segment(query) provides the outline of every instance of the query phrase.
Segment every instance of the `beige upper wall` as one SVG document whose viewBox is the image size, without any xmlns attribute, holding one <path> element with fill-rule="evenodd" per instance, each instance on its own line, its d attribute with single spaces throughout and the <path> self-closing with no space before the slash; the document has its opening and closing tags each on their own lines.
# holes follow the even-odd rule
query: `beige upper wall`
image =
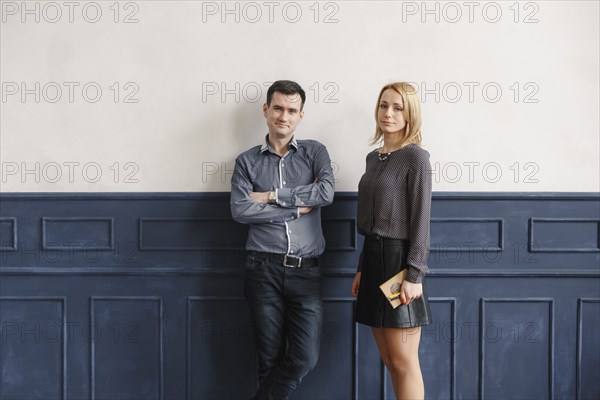
<svg viewBox="0 0 600 400">
<path fill-rule="evenodd" d="M 308 95 L 304 118 L 297 131 L 297 137 L 317 139 L 328 146 L 336 174 L 338 191 L 356 191 L 374 128 L 373 109 L 380 86 L 393 80 L 415 81 L 422 94 L 424 147 L 430 152 L 436 191 L 600 191 L 599 101 L 599 3 L 595 1 L 477 2 L 238 2 L 162 1 L 108 2 L 1 2 L 1 134 L 2 192 L 39 191 L 228 191 L 235 155 L 261 141 L 267 129 L 261 108 L 269 81 L 292 78 L 302 84 Z"/>
</svg>

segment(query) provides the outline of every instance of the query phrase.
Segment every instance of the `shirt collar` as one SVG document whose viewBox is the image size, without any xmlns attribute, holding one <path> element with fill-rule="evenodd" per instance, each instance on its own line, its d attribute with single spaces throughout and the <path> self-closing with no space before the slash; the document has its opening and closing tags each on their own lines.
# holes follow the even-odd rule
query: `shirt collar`
<svg viewBox="0 0 600 400">
<path fill-rule="evenodd" d="M 261 153 L 263 153 L 269 150 L 273 150 L 272 149 L 268 141 L 268 133 L 265 137 L 265 140 L 260 149 Z M 298 145 L 297 141 L 294 136 L 290 142 L 290 146 L 295 148 L 295 150 L 298 150 Z"/>
</svg>

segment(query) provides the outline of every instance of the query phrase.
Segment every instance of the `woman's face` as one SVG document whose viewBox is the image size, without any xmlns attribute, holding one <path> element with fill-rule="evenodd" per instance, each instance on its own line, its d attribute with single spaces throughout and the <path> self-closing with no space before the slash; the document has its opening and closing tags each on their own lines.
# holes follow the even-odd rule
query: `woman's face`
<svg viewBox="0 0 600 400">
<path fill-rule="evenodd" d="M 404 130 L 406 126 L 406 121 L 404 115 L 404 104 L 401 95 L 392 89 L 386 89 L 382 95 L 378 105 L 377 120 L 378 125 L 385 134 L 389 134 L 398 133 Z"/>
</svg>

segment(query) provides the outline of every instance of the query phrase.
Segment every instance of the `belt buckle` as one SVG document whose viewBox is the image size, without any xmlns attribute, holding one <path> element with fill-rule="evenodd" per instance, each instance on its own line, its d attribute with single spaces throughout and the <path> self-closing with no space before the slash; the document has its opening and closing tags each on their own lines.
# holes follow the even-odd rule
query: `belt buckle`
<svg viewBox="0 0 600 400">
<path fill-rule="evenodd" d="M 300 257 L 289 256 L 286 254 L 285 256 L 284 254 L 283 265 L 286 267 L 296 268 L 300 268 L 301 266 L 302 258 Z M 298 260 L 298 265 L 292 265 L 287 263 L 288 259 L 289 258 Z"/>
</svg>

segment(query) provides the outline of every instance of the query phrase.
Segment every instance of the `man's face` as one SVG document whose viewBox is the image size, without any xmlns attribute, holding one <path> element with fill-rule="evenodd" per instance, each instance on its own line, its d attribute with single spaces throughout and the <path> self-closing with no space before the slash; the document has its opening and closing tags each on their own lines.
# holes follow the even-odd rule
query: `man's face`
<svg viewBox="0 0 600 400">
<path fill-rule="evenodd" d="M 271 105 L 263 104 L 263 110 L 269 130 L 269 134 L 277 138 L 291 138 L 298 124 L 303 117 L 304 113 L 301 109 L 302 105 L 301 97 L 298 93 L 287 95 L 280 92 L 274 92 L 271 101 Z"/>
</svg>

